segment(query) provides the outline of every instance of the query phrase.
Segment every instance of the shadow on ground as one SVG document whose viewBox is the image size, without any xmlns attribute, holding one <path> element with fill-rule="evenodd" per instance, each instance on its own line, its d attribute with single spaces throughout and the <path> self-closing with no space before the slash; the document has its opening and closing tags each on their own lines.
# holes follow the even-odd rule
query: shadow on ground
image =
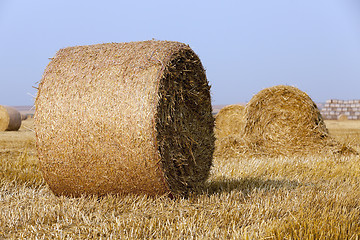
<svg viewBox="0 0 360 240">
<path fill-rule="evenodd" d="M 221 179 L 217 179 L 209 181 L 205 184 L 203 191 L 209 195 L 213 195 L 221 193 L 229 193 L 233 191 L 239 191 L 246 195 L 251 192 L 255 189 L 264 190 L 272 190 L 281 188 L 284 189 L 293 189 L 299 186 L 301 184 L 297 181 L 283 180 L 266 180 L 258 178 L 249 178 L 235 179 L 223 178 Z"/>
</svg>

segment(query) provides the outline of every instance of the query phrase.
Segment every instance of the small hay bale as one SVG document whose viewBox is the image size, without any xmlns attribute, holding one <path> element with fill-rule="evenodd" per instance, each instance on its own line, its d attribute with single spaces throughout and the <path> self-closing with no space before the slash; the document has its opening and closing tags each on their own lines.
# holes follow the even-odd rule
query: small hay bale
<svg viewBox="0 0 360 240">
<path fill-rule="evenodd" d="M 348 116 L 344 114 L 340 114 L 337 119 L 340 121 L 347 121 L 348 120 Z"/>
<path fill-rule="evenodd" d="M 214 131 L 216 139 L 215 146 L 214 157 L 229 158 L 234 157 L 244 152 L 244 145 L 238 143 L 242 143 L 242 137 L 244 125 L 244 106 L 236 104 L 223 107 L 215 117 L 215 127 Z"/>
<path fill-rule="evenodd" d="M 216 139 L 215 144 L 215 146 L 214 157 L 224 159 L 236 158 L 252 155 L 245 140 L 242 136 L 243 135 L 230 135 L 228 136 Z"/>
<path fill-rule="evenodd" d="M 328 131 L 319 110 L 316 105 L 306 93 L 294 87 L 289 86 L 279 85 L 262 90 L 254 96 L 246 106 L 245 111 L 245 120 L 244 137 L 248 143 L 249 148 L 252 148 L 252 152 L 261 152 L 270 155 L 292 155 L 298 153 L 307 153 L 320 152 L 326 143 L 325 139 L 328 139 Z"/>
<path fill-rule="evenodd" d="M 215 119 L 215 128 L 214 132 L 217 139 L 226 137 L 230 135 L 239 135 L 243 131 L 244 125 L 244 106 L 236 104 L 232 104 L 234 105 L 229 105 L 222 108 L 216 116 Z"/>
<path fill-rule="evenodd" d="M 1 106 L 0 104 L 0 131 L 18 131 L 21 125 L 21 116 L 20 112 L 13 108 L 8 106 Z"/>
<path fill-rule="evenodd" d="M 24 121 L 28 118 L 28 115 L 26 114 L 21 114 L 21 120 Z"/>
<path fill-rule="evenodd" d="M 56 195 L 79 196 L 83 194 L 96 194 L 96 195 L 129 193 L 155 195 L 169 194 L 174 195 L 184 195 L 193 189 L 203 184 L 209 175 L 214 147 L 214 120 L 211 107 L 210 88 L 201 61 L 188 45 L 179 42 L 161 41 L 145 41 L 139 42 L 102 44 L 64 48 L 59 51 L 46 68 L 40 83 L 36 100 L 35 127 L 37 139 L 37 146 L 41 167 L 45 180 Z"/>
</svg>

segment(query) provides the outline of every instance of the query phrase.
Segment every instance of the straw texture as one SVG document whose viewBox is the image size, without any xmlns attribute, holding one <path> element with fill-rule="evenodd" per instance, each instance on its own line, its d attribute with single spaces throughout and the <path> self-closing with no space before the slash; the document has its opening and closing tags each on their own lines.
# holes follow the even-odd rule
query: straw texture
<svg viewBox="0 0 360 240">
<path fill-rule="evenodd" d="M 7 106 L 1 106 L 0 104 L 0 131 L 18 131 L 21 126 L 21 114 L 15 109 L 11 107 Z"/>
<path fill-rule="evenodd" d="M 82 194 L 133 193 L 143 193 L 151 195 L 174 194 L 184 195 L 204 182 L 208 176 L 212 162 L 215 140 L 213 131 L 214 125 L 210 95 L 210 88 L 202 65 L 197 55 L 186 45 L 178 42 L 160 41 L 143 41 L 145 42 L 113 43 L 73 47 L 59 50 L 47 67 L 40 83 L 36 103 L 35 126 L 37 138 L 37 146 L 44 177 L 55 194 L 78 196 Z"/>
</svg>

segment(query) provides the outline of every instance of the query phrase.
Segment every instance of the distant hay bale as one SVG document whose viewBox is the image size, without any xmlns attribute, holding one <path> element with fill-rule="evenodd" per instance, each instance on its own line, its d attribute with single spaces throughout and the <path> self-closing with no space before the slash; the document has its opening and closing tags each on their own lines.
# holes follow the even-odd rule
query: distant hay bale
<svg viewBox="0 0 360 240">
<path fill-rule="evenodd" d="M 222 108 L 215 117 L 215 127 L 214 131 L 216 139 L 215 143 L 215 147 L 214 156 L 216 157 L 229 158 L 235 156 L 240 152 L 244 152 L 238 147 L 244 147 L 238 143 L 242 143 L 242 137 L 244 125 L 244 106 L 235 104 L 233 105 L 229 105 Z"/>
<path fill-rule="evenodd" d="M 1 106 L 0 104 L 0 131 L 16 131 L 20 128 L 21 124 L 21 114 L 15 109 L 11 107 L 7 106 Z"/>
<path fill-rule="evenodd" d="M 340 114 L 338 117 L 339 122 L 340 121 L 344 121 L 348 120 L 348 116 L 344 114 Z"/>
<path fill-rule="evenodd" d="M 215 135 L 217 139 L 226 137 L 230 135 L 236 135 L 240 134 L 243 130 L 244 126 L 244 106 L 236 104 L 232 105 L 230 105 L 223 107 L 215 117 Z"/>
<path fill-rule="evenodd" d="M 27 119 L 28 117 L 28 115 L 26 114 L 21 114 L 21 120 L 23 121 Z"/>
<path fill-rule="evenodd" d="M 251 155 L 252 157 L 252 152 L 249 152 L 249 149 L 247 143 L 241 134 L 235 135 L 234 134 L 220 138 L 217 138 L 215 142 L 215 146 L 214 157 L 224 159 L 234 158 L 247 156 Z"/>
<path fill-rule="evenodd" d="M 328 136 L 328 131 L 319 110 L 316 105 L 306 93 L 294 87 L 288 86 L 280 85 L 265 89 L 256 94 L 245 107 L 245 121 L 244 136 L 248 150 L 254 154 L 263 154 L 276 156 L 281 155 L 310 154 L 323 152 L 331 148 L 337 148 L 338 144 Z"/>
<path fill-rule="evenodd" d="M 111 193 L 142 193 L 150 195 L 160 195 L 164 194 L 183 195 L 204 183 L 209 174 L 214 148 L 214 120 L 211 107 L 210 88 L 201 61 L 189 46 L 178 42 L 162 41 L 143 41 L 145 42 L 113 43 L 71 47 L 59 50 L 56 55 L 45 69 L 36 100 L 35 127 L 37 138 L 37 147 L 42 171 L 45 179 L 54 193 L 58 195 L 79 196 L 83 194 L 92 194 L 101 195 Z"/>
</svg>

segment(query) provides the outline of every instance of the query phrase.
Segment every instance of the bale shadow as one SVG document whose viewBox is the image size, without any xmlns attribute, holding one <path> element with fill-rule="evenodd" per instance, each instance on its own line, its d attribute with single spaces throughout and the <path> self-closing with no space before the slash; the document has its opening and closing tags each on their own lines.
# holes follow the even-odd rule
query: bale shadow
<svg viewBox="0 0 360 240">
<path fill-rule="evenodd" d="M 246 195 L 250 193 L 255 189 L 269 191 L 282 188 L 287 190 L 294 189 L 301 185 L 298 181 L 284 180 L 272 180 L 268 179 L 266 180 L 259 178 L 245 178 L 237 179 L 225 178 L 213 180 L 206 182 L 204 188 L 202 189 L 204 194 L 210 195 L 214 195 L 224 193 L 229 193 L 233 191 L 238 191 Z"/>
</svg>

